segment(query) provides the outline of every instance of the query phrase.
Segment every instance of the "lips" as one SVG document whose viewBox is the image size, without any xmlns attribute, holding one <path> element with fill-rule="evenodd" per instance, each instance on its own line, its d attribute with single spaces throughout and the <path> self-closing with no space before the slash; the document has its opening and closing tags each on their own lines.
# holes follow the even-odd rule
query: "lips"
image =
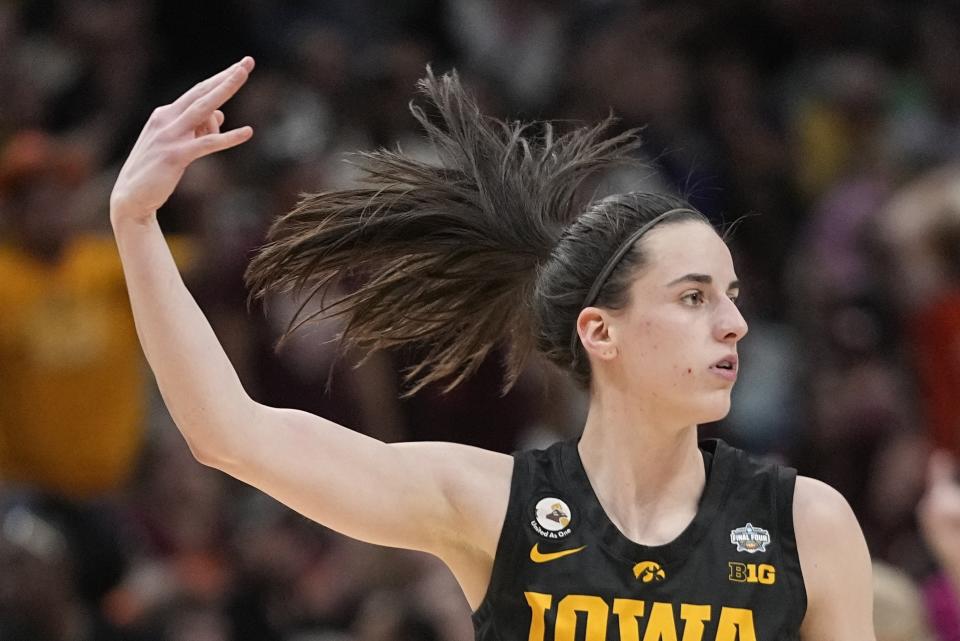
<svg viewBox="0 0 960 641">
<path fill-rule="evenodd" d="M 738 367 L 738 358 L 736 354 L 732 354 L 725 357 L 714 363 L 709 369 L 714 373 L 730 381 L 735 381 L 737 377 Z"/>
<path fill-rule="evenodd" d="M 714 368 L 719 368 L 736 371 L 738 368 L 738 356 L 735 354 L 731 354 L 714 363 L 711 367 Z"/>
</svg>

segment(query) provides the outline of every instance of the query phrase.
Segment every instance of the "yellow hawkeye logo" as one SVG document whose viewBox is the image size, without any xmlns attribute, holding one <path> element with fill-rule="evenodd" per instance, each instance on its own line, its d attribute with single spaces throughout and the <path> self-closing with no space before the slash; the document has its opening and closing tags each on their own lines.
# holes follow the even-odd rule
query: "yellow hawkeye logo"
<svg viewBox="0 0 960 641">
<path fill-rule="evenodd" d="M 530 551 L 530 559 L 536 563 L 543 563 L 551 561 L 580 552 L 588 546 L 582 546 L 577 548 L 573 548 L 550 553 L 543 553 L 539 551 L 538 544 L 535 544 Z"/>
<path fill-rule="evenodd" d="M 658 582 L 663 582 L 666 578 L 666 574 L 664 570 L 658 563 L 651 561 L 645 561 L 636 564 L 633 569 L 636 578 L 641 580 L 643 583 Z"/>
</svg>

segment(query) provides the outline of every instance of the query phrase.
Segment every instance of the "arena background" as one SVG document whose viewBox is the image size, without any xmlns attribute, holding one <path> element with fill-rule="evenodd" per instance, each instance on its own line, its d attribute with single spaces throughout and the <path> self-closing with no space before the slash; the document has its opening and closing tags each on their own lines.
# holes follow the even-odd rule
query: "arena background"
<svg viewBox="0 0 960 641">
<path fill-rule="evenodd" d="M 255 55 L 258 70 L 226 110 L 227 126 L 254 125 L 252 142 L 194 165 L 161 216 L 187 280 L 252 395 L 263 403 L 307 409 L 386 440 L 447 438 L 507 452 L 574 434 L 583 421 L 584 399 L 553 372 L 533 365 L 510 395 L 499 396 L 499 363 L 492 359 L 469 384 L 443 396 L 435 389 L 401 401 L 399 377 L 414 352 L 381 353 L 354 369 L 355 353 L 334 362 L 335 320 L 305 331 L 279 354 L 273 348 L 298 302 L 280 297 L 247 312 L 241 273 L 271 217 L 291 207 L 300 192 L 347 186 L 356 178 L 343 153 L 386 146 L 428 155 L 406 106 L 428 62 L 439 72 L 455 66 L 492 116 L 592 122 L 613 111 L 621 128 L 642 126 L 648 170 L 607 176 L 609 188 L 679 191 L 719 224 L 744 217 L 732 241 L 751 335 L 742 344 L 742 374 L 729 418 L 703 432 L 789 464 L 838 488 L 854 507 L 876 561 L 878 641 L 960 638 L 960 605 L 948 576 L 960 577 L 958 512 L 918 519 L 929 453 L 937 446 L 960 454 L 956 400 L 960 393 L 960 16 L 956 3 L 811 0 L 622 3 L 599 0 L 405 0 L 154 2 L 131 0 L 5 1 L 0 10 L 0 639 L 459 641 L 472 638 L 468 607 L 447 570 L 426 556 L 354 543 L 307 521 L 268 498 L 194 461 L 162 405 L 137 343 L 108 221 L 108 194 L 121 162 L 151 110 L 242 55 Z"/>
</svg>

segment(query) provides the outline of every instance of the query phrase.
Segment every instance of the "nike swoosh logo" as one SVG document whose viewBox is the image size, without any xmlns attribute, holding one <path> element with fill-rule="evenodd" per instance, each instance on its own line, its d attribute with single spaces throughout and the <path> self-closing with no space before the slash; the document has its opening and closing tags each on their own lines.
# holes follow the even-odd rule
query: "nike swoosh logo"
<svg viewBox="0 0 960 641">
<path fill-rule="evenodd" d="M 536 563 L 542 563 L 551 561 L 580 552 L 588 546 L 584 546 L 550 553 L 541 553 L 538 548 L 538 544 L 535 544 L 530 551 L 530 559 Z"/>
</svg>

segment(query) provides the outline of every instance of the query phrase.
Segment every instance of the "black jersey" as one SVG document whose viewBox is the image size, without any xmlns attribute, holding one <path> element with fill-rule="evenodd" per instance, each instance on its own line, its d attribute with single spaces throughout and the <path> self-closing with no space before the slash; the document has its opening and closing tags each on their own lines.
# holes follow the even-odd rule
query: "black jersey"
<svg viewBox="0 0 960 641">
<path fill-rule="evenodd" d="M 695 518 L 678 537 L 666 545 L 644 546 L 627 539 L 607 517 L 588 481 L 577 450 L 577 438 L 540 450 L 516 453 L 506 518 L 499 539 L 489 589 L 473 618 L 477 641 L 789 641 L 799 639 L 799 628 L 806 609 L 806 597 L 795 540 L 792 509 L 796 470 L 757 460 L 716 438 L 700 442 L 708 476 Z"/>
</svg>

